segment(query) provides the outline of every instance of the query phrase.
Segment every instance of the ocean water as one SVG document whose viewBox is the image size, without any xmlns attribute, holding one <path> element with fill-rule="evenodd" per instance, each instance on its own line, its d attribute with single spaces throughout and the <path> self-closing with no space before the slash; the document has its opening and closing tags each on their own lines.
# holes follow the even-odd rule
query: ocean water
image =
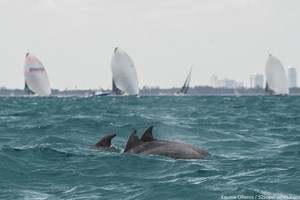
<svg viewBox="0 0 300 200">
<path fill-rule="evenodd" d="M 300 199 L 300 97 L 296 96 L 274 97 L 276 96 L 228 97 L 223 96 L 211 97 L 107 97 L 95 99 L 89 98 L 27 97 L 0 97 L 0 199 L 129 199 L 271 199 Z M 188 143 L 208 151 L 212 155 L 203 160 L 175 160 L 167 157 L 96 151 L 90 148 L 103 136 L 112 132 L 118 134 L 111 143 L 120 148 L 124 148 L 129 135 L 135 127 L 138 131 L 139 137 L 149 125 L 154 125 L 154 136 L 159 139 Z"/>
</svg>

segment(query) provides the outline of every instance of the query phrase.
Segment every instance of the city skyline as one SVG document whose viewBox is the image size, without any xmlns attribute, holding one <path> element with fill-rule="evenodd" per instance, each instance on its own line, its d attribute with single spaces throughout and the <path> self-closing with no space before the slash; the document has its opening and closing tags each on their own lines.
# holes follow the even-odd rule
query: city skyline
<svg viewBox="0 0 300 200">
<path fill-rule="evenodd" d="M 154 0 L 114 0 L 110 1 L 98 0 L 46 0 L 42 1 L 32 0 L 2 0 L 0 4 L 0 22 L 1 26 L 0 39 L 0 85 L 9 88 L 24 88 L 24 75 L 23 69 L 26 53 L 30 52 L 42 62 L 49 75 L 51 88 L 58 89 L 73 88 L 84 89 L 111 88 L 111 73 L 110 64 L 115 46 L 119 47 L 129 54 L 136 66 L 139 80 L 139 87 L 147 86 L 164 88 L 181 87 L 192 64 L 193 68 L 190 86 L 210 85 L 210 75 L 215 74 L 223 78 L 243 82 L 245 87 L 250 87 L 249 75 L 255 73 L 264 74 L 266 62 L 270 53 L 278 57 L 284 66 L 294 66 L 299 72 L 300 62 L 300 41 L 298 37 L 300 33 L 300 2 L 295 0 L 218 0 L 212 1 L 200 0 L 168 0 L 164 1 Z"/>
<path fill-rule="evenodd" d="M 257 87 L 264 88 L 266 83 L 265 76 L 264 74 L 255 73 L 249 75 L 250 79 L 249 80 L 249 85 L 244 83 L 244 82 L 229 78 L 225 77 L 221 77 L 221 79 L 217 79 L 220 78 L 215 74 L 210 75 L 210 80 L 209 84 L 205 85 L 193 85 L 196 86 L 209 86 L 215 88 L 227 88 L 231 89 L 238 88 L 255 88 Z M 298 87 L 297 80 L 297 71 L 295 67 L 289 66 L 284 70 L 286 70 L 286 74 L 289 82 L 289 88 L 293 88 Z M 140 86 L 140 88 L 147 87 L 156 87 L 160 88 L 160 86 L 156 85 L 152 86 L 146 85 L 142 85 L 144 86 Z M 63 89 L 81 89 L 76 86 L 73 87 L 67 87 Z M 98 87 L 98 89 L 100 88 L 105 90 L 109 89 L 113 89 L 111 88 L 106 88 Z M 6 86 L 4 85 L 0 85 L 1 88 L 7 88 Z M 9 89 L 21 89 L 19 88 L 8 88 Z M 97 89 L 95 88 L 83 88 L 86 89 Z M 51 88 L 54 89 L 62 89 L 60 88 Z M 169 88 L 173 88 L 175 86 L 173 86 Z M 178 86 L 179 89 L 182 86 Z"/>
</svg>

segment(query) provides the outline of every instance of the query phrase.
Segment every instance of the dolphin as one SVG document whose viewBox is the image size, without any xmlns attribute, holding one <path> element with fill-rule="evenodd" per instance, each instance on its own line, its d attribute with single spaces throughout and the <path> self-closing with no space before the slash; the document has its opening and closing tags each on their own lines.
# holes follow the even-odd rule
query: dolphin
<svg viewBox="0 0 300 200">
<path fill-rule="evenodd" d="M 164 156 L 169 157 L 176 159 L 202 159 L 209 155 L 209 153 L 205 151 L 188 144 L 176 142 L 169 141 L 159 140 L 154 139 L 152 132 L 153 126 L 150 126 L 144 133 L 140 139 L 138 138 L 136 129 L 134 129 L 128 139 L 126 146 L 124 150 L 125 153 L 142 154 L 148 154 Z"/>
<path fill-rule="evenodd" d="M 106 151 L 111 151 L 120 152 L 120 149 L 119 149 L 111 144 L 112 139 L 117 135 L 115 134 L 109 134 L 105 136 L 100 139 L 92 148 L 94 149 Z"/>
</svg>

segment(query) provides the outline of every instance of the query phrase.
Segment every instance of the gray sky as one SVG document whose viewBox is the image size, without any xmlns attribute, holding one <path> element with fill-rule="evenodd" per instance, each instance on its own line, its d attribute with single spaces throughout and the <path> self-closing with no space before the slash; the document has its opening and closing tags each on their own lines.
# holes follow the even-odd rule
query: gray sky
<svg viewBox="0 0 300 200">
<path fill-rule="evenodd" d="M 300 0 L 295 0 L 0 0 L 0 86 L 5 86 L 9 88 L 24 88 L 23 66 L 26 52 L 30 52 L 41 60 L 47 70 L 52 88 L 62 89 L 76 87 L 80 89 L 111 88 L 111 73 L 110 64 L 114 48 L 118 46 L 129 54 L 136 65 L 140 86 L 181 87 L 189 71 L 190 67 L 193 63 L 193 69 L 191 85 L 208 85 L 210 76 L 215 73 L 219 78 L 228 78 L 243 81 L 245 85 L 249 87 L 250 73 L 264 73 L 265 64 L 270 53 L 279 58 L 284 66 L 293 65 L 298 71 L 298 84 L 299 86 L 300 56 Z"/>
</svg>

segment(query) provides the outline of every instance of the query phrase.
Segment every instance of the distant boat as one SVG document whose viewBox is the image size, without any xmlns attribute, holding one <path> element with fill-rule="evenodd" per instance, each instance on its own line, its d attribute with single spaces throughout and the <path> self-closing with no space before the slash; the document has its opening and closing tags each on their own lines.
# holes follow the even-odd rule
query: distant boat
<svg viewBox="0 0 300 200">
<path fill-rule="evenodd" d="M 277 58 L 270 54 L 267 62 L 265 67 L 266 79 L 266 84 L 265 91 L 271 95 L 288 95 L 289 93 L 288 81 L 287 78 L 284 68 L 281 63 Z"/>
<path fill-rule="evenodd" d="M 37 95 L 46 96 L 51 94 L 51 90 L 49 81 L 47 73 L 42 63 L 34 56 L 30 53 L 26 53 L 26 59 L 24 65 L 25 86 L 24 91 L 29 95 Z"/>
<path fill-rule="evenodd" d="M 177 96 L 181 96 L 187 94 L 189 87 L 191 76 L 192 66 L 187 77 L 184 83 L 184 84 L 180 90 L 181 91 L 176 92 L 175 95 Z"/>
<path fill-rule="evenodd" d="M 111 94 L 111 92 L 105 91 L 94 91 L 91 96 L 92 97 L 100 97 L 107 96 Z"/>
<path fill-rule="evenodd" d="M 132 60 L 127 53 L 118 48 L 115 48 L 113 57 L 111 63 L 111 67 L 113 78 L 113 90 L 115 94 L 132 95 L 138 95 L 139 93 L 138 78 L 137 74 L 136 69 Z"/>
</svg>

